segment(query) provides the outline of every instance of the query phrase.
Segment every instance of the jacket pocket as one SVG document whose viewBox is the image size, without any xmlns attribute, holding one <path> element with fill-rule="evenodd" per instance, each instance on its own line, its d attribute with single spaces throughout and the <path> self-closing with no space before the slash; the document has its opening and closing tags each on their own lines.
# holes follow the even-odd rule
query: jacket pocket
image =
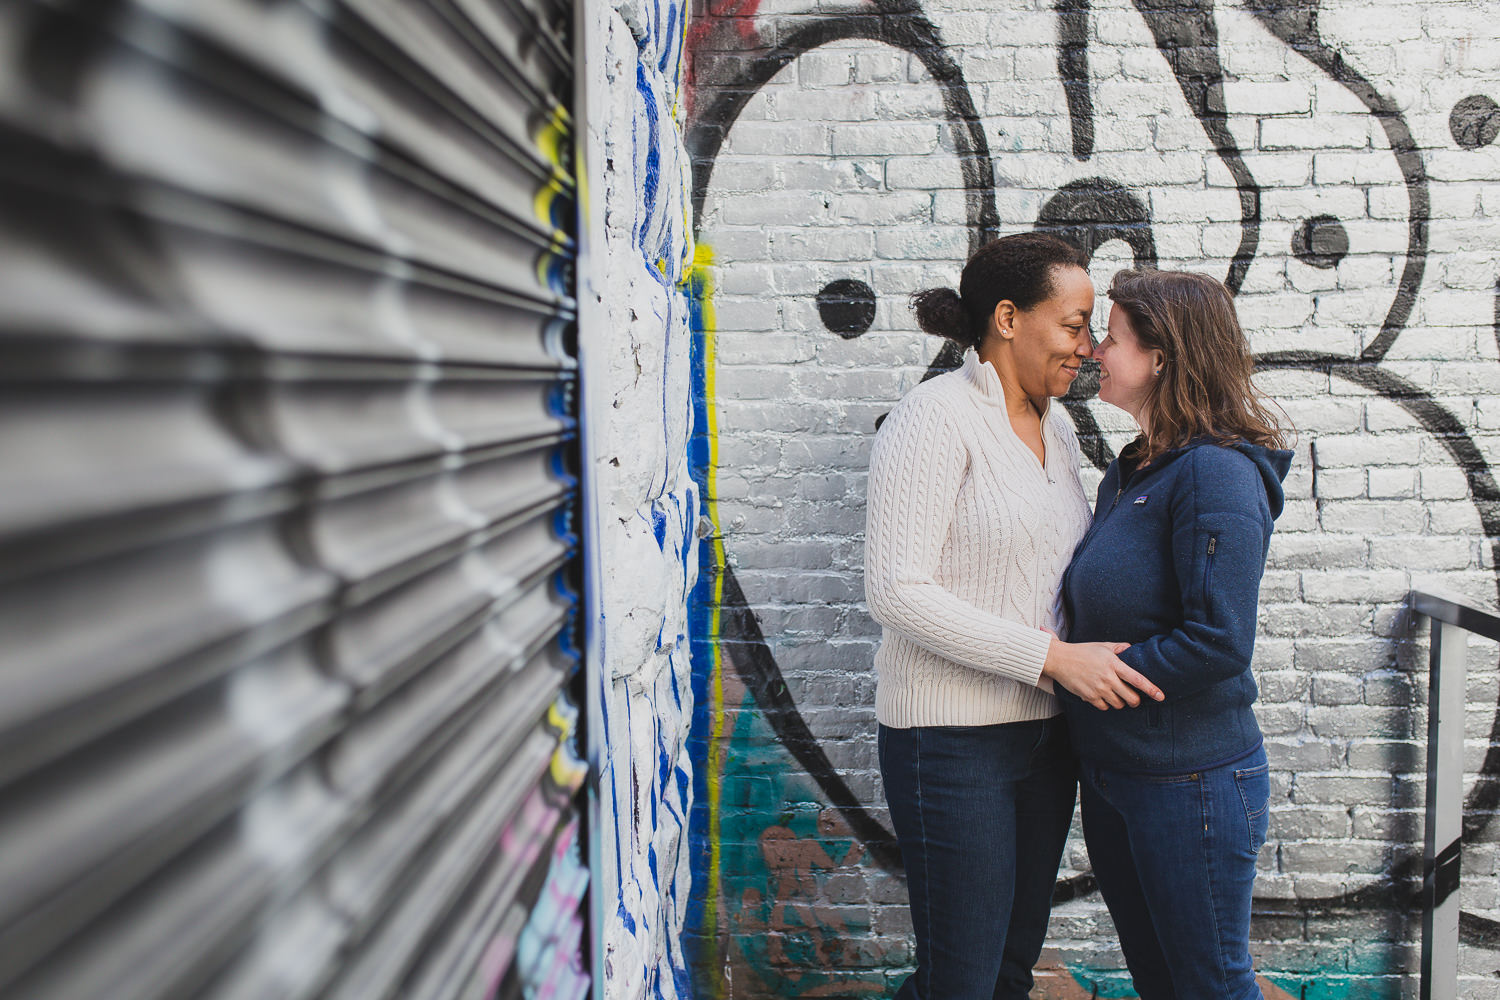
<svg viewBox="0 0 1500 1000">
<path fill-rule="evenodd" d="M 1195 531 L 1192 566 L 1182 568 L 1193 592 L 1188 615 L 1201 614 L 1205 623 L 1225 628 L 1233 619 L 1254 622 L 1254 598 L 1264 569 L 1266 532 L 1255 518 L 1237 512 L 1215 511 L 1199 515 Z"/>
</svg>

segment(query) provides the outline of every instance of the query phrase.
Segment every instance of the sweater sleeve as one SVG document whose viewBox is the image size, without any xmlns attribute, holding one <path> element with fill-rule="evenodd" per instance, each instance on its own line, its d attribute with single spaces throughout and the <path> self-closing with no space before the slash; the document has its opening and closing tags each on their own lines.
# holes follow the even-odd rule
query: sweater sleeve
<svg viewBox="0 0 1500 1000">
<path fill-rule="evenodd" d="M 1001 674 L 1033 686 L 1051 684 L 1040 675 L 1052 637 L 1045 631 L 990 613 L 964 601 L 935 582 L 935 573 L 954 517 L 958 494 L 968 468 L 968 455 L 949 412 L 941 402 L 927 397 L 910 397 L 897 406 L 878 432 L 871 456 L 868 491 L 865 567 L 867 604 L 873 619 L 921 646 L 952 661 L 979 670 Z"/>
<path fill-rule="evenodd" d="M 1258 594 L 1267 552 L 1271 521 L 1259 472 L 1237 452 L 1216 446 L 1194 449 L 1190 491 L 1175 498 L 1171 544 L 1181 594 L 1182 622 L 1178 627 L 1135 644 L 1120 654 L 1120 658 L 1159 686 L 1169 702 L 1187 697 L 1249 669 L 1256 634 Z"/>
</svg>

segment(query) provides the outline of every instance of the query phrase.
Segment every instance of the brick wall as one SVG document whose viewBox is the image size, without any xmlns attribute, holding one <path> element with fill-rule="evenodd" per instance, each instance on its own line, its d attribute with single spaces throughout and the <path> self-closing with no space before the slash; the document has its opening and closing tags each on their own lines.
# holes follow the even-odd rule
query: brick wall
<svg viewBox="0 0 1500 1000">
<path fill-rule="evenodd" d="M 1425 636 L 1412 631 L 1401 602 L 1409 587 L 1442 587 L 1495 603 L 1500 451 L 1500 144 L 1500 49 L 1487 2 L 1163 3 L 928 2 L 916 7 L 753 1 L 700 8 L 688 32 L 692 72 L 687 144 L 694 156 L 698 268 L 695 471 L 711 523 L 693 608 L 696 764 L 694 970 L 701 996 L 886 995 L 911 963 L 910 930 L 876 767 L 871 659 L 880 634 L 862 605 L 861 553 L 867 456 L 876 420 L 936 363 L 941 343 L 917 333 L 904 303 L 911 290 L 955 281 L 968 250 L 990 235 L 1050 227 L 1091 248 L 1096 286 L 1133 261 L 1202 271 L 1229 281 L 1263 369 L 1259 379 L 1299 429 L 1296 457 L 1263 588 L 1256 668 L 1274 783 L 1270 837 L 1261 855 L 1253 951 L 1270 984 L 1298 997 L 1396 996 L 1413 990 L 1420 917 L 1399 903 L 1420 871 L 1425 724 Z M 1492 733 L 1498 722 L 1495 648 L 1477 642 L 1469 665 L 1469 833 L 1464 854 L 1463 909 L 1480 919 L 1500 916 Z M 1050 937 L 1057 990 L 1129 990 L 1107 915 L 1087 879 L 1087 857 L 1075 836 Z M 1069 408 L 1100 463 L 1131 436 L 1127 422 L 1081 388 Z M 1467 921 L 1463 994 L 1500 996 L 1485 920 Z"/>
</svg>

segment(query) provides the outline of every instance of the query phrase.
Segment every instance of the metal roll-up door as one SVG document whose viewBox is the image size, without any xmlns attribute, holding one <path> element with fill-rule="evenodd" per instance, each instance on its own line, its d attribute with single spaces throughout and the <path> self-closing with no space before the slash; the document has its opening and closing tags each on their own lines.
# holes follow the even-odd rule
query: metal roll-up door
<svg viewBox="0 0 1500 1000">
<path fill-rule="evenodd" d="M 431 998 L 584 994 L 580 801 L 585 770 L 577 754 L 576 513 L 571 7 L 551 0 L 18 0 L 0 6 L 0 722 L 0 996 L 20 998 Z"/>
</svg>

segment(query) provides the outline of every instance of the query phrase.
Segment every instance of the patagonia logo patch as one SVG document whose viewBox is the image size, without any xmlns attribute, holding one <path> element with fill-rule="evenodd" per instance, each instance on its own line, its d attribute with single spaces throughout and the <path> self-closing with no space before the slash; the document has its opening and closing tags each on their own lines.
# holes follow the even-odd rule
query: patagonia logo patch
<svg viewBox="0 0 1500 1000">
<path fill-rule="evenodd" d="M 1147 503 L 1149 495 L 1148 494 L 1144 494 L 1137 497 L 1133 502 L 1134 505 L 1144 505 Z"/>
</svg>

